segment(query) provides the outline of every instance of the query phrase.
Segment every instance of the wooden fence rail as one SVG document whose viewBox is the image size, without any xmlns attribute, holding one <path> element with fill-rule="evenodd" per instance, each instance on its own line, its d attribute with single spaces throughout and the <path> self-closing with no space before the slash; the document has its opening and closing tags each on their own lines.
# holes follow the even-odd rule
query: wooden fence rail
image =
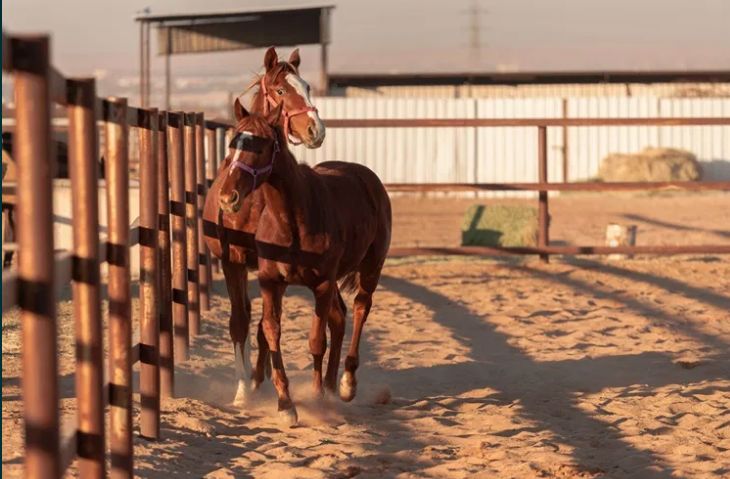
<svg viewBox="0 0 730 479">
<path fill-rule="evenodd" d="M 129 106 L 124 98 L 96 98 L 94 79 L 67 79 L 49 64 L 49 38 L 45 36 L 8 36 L 3 32 L 3 69 L 15 78 L 16 119 L 13 156 L 18 166 L 18 182 L 12 187 L 17 194 L 18 268 L 3 272 L 3 314 L 18 305 L 22 324 L 23 393 L 25 418 L 25 478 L 60 478 L 77 457 L 79 477 L 105 477 L 108 452 L 111 477 L 133 477 L 132 366 L 140 362 L 140 435 L 152 439 L 160 438 L 160 397 L 174 395 L 174 364 L 187 359 L 189 342 L 198 333 L 200 296 L 209 296 L 210 275 L 198 286 L 198 268 L 210 264 L 204 243 L 198 240 L 197 226 L 205 192 L 205 174 L 195 175 L 200 170 L 215 171 L 223 154 L 214 147 L 205 149 L 202 138 L 217 138 L 216 129 L 229 127 L 205 123 L 202 114 L 161 112 Z M 54 157 L 51 144 L 51 103 L 66 105 L 69 122 L 69 162 L 71 182 L 73 245 L 71 252 L 55 252 L 53 237 L 52 180 Z M 69 428 L 60 428 L 58 381 L 56 295 L 59 288 L 70 282 L 73 290 L 76 350 L 76 423 Z M 140 173 L 140 218 L 129 225 L 129 128 L 139 129 Z M 107 230 L 106 238 L 99 238 L 98 121 L 104 130 Z M 130 258 L 130 246 L 140 247 L 140 298 L 139 333 L 133 335 Z M 103 291 L 100 265 L 107 262 L 108 329 L 104 332 L 101 310 Z M 186 204 L 191 248 L 185 255 Z M 108 334 L 108 351 L 105 359 L 103 335 Z M 104 413 L 108 406 L 108 431 L 104 431 Z M 193 304 L 195 316 L 188 317 L 187 304 Z M 196 283 L 188 296 L 186 280 Z"/>
</svg>

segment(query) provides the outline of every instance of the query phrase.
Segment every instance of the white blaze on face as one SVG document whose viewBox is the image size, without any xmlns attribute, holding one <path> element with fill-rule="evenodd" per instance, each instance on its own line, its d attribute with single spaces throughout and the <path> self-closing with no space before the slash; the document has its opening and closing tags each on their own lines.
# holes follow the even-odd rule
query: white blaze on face
<svg viewBox="0 0 730 479">
<path fill-rule="evenodd" d="M 237 148 L 236 147 L 235 152 L 232 161 L 231 160 L 229 171 L 229 175 L 232 175 L 236 168 L 235 167 L 236 161 L 237 163 L 242 152 L 243 151 Z M 249 136 L 253 137 L 254 136 L 252 132 L 247 131 L 243 131 L 239 133 L 245 136 Z"/>
<path fill-rule="evenodd" d="M 310 98 L 309 91 L 309 85 L 297 75 L 291 73 L 286 75 L 285 79 L 292 87 L 304 100 L 306 107 L 311 108 L 315 108 Z M 306 113 L 315 123 L 316 136 L 311 140 L 316 143 L 323 139 L 325 133 L 325 129 L 324 125 L 316 111 L 310 111 Z"/>
</svg>

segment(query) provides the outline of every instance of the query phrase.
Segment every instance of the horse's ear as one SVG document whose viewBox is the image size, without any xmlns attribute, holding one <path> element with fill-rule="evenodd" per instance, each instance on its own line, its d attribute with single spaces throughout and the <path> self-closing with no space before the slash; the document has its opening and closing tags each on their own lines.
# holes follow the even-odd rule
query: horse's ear
<svg viewBox="0 0 730 479">
<path fill-rule="evenodd" d="M 278 63 L 278 56 L 276 52 L 274 47 L 269 47 L 265 54 L 264 61 L 264 65 L 267 72 L 274 68 Z"/>
<path fill-rule="evenodd" d="M 289 63 L 295 67 L 298 70 L 301 61 L 300 57 L 299 50 L 297 47 L 291 54 L 289 58 Z"/>
<path fill-rule="evenodd" d="M 235 117 L 237 121 L 240 121 L 249 116 L 249 112 L 245 109 L 238 98 L 237 97 L 234 103 L 234 111 Z"/>
<path fill-rule="evenodd" d="M 270 125 L 274 126 L 278 124 L 283 108 L 283 102 L 280 102 L 267 116 L 267 121 Z"/>
</svg>

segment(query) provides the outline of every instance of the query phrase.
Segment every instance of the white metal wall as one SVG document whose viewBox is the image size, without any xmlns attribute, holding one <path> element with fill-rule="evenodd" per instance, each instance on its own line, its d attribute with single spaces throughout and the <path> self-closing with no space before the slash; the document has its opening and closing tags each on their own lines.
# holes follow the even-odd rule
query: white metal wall
<svg viewBox="0 0 730 479">
<path fill-rule="evenodd" d="M 691 98 L 700 97 L 730 97 L 730 83 L 697 83 L 676 82 L 672 83 L 637 84 L 633 83 L 555 84 L 499 85 L 431 85 L 381 86 L 369 88 L 349 87 L 339 90 L 345 97 L 445 98 L 513 98 L 558 97 L 564 98 L 616 96 L 628 97 L 637 96 L 670 97 L 674 98 L 685 97 Z"/>
<path fill-rule="evenodd" d="M 298 159 L 312 165 L 327 160 L 341 160 L 361 163 L 371 168 L 386 182 L 513 182 L 537 180 L 537 134 L 535 128 L 330 128 L 323 146 L 315 151 L 296 146 L 295 152 Z M 597 117 L 708 116 L 730 116 L 730 98 L 661 99 L 656 97 L 584 97 L 567 99 L 565 113 L 562 98 L 445 99 L 423 98 L 328 98 L 316 99 L 321 117 L 327 119 L 402 118 L 522 118 Z M 584 180 L 596 176 L 601 159 L 611 152 L 634 152 L 647 146 L 678 147 L 693 151 L 703 163 L 706 179 L 730 179 L 730 126 L 706 127 L 689 127 L 572 127 L 567 130 L 568 146 L 569 181 Z M 549 181 L 562 181 L 563 128 L 548 128 Z"/>
</svg>

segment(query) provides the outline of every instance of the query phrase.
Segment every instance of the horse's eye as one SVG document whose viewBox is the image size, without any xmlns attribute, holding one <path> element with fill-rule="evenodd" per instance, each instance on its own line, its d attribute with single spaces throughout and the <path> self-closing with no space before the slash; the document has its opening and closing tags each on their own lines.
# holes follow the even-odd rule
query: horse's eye
<svg viewBox="0 0 730 479">
<path fill-rule="evenodd" d="M 283 88 L 281 88 L 277 90 L 277 94 L 281 96 L 284 95 L 285 91 Z"/>
</svg>

